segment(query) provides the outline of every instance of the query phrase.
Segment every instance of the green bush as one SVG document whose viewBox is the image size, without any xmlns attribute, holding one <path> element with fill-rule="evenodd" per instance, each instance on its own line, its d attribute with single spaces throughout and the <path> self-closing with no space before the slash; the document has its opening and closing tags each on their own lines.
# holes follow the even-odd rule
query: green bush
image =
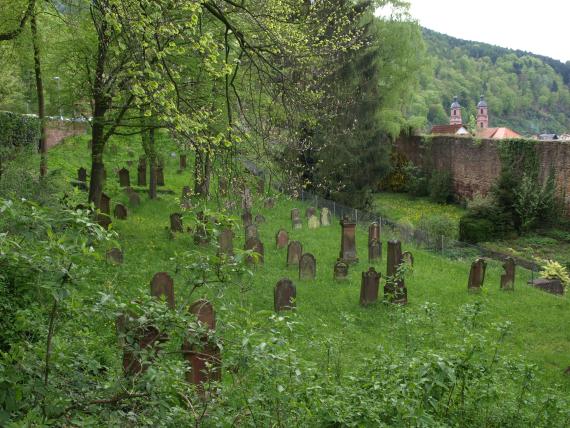
<svg viewBox="0 0 570 428">
<path fill-rule="evenodd" d="M 0 112 L 0 149 L 4 149 L 32 145 L 37 145 L 40 137 L 40 123 L 38 118 L 33 116 L 22 115 L 10 112 Z"/>
<path fill-rule="evenodd" d="M 446 171 L 435 171 L 429 180 L 428 186 L 430 199 L 434 202 L 443 204 L 444 203 L 451 202 L 453 197 L 452 184 L 452 178 L 450 173 Z"/>
<path fill-rule="evenodd" d="M 407 165 L 404 169 L 406 177 L 405 183 L 406 190 L 410 195 L 418 197 L 427 196 L 429 195 L 428 186 L 428 179 L 424 172 L 419 168 L 412 164 Z"/>
<path fill-rule="evenodd" d="M 489 219 L 477 217 L 467 214 L 460 219 L 459 228 L 459 236 L 461 241 L 472 243 L 491 241 L 498 236 L 494 225 Z"/>
</svg>

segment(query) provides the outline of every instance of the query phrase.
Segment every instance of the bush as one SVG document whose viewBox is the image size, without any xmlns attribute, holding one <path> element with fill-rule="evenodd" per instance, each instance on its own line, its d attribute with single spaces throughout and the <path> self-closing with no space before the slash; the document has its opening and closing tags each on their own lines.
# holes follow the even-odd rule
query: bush
<svg viewBox="0 0 570 428">
<path fill-rule="evenodd" d="M 462 217 L 459 224 L 459 237 L 462 242 L 474 243 L 490 241 L 497 237 L 497 233 L 494 224 L 489 219 L 485 218 L 476 217 L 468 214 Z"/>
<path fill-rule="evenodd" d="M 10 112 L 0 112 L 0 150 L 15 147 L 33 145 L 37 145 L 40 137 L 40 123 L 38 117 L 17 114 Z"/>
<path fill-rule="evenodd" d="M 453 197 L 452 188 L 452 178 L 450 173 L 446 171 L 437 171 L 432 174 L 428 184 L 429 192 L 430 199 L 434 202 L 443 204 L 444 203 L 451 202 Z"/>
<path fill-rule="evenodd" d="M 428 179 L 425 174 L 421 169 L 417 167 L 412 164 L 405 167 L 406 181 L 406 190 L 410 195 L 418 197 L 427 196 L 429 195 L 428 186 Z"/>
<path fill-rule="evenodd" d="M 540 275 L 545 278 L 552 279 L 556 279 L 560 280 L 566 290 L 570 284 L 570 277 L 566 268 L 559 263 L 551 260 L 547 260 L 541 270 Z"/>
</svg>

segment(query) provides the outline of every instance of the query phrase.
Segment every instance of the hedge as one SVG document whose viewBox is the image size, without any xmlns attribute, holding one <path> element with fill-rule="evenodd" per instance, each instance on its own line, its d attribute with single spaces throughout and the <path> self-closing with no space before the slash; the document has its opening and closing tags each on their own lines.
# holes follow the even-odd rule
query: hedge
<svg viewBox="0 0 570 428">
<path fill-rule="evenodd" d="M 22 115 L 10 112 L 4 112 L 0 111 L 0 148 L 7 149 L 17 147 L 23 147 L 33 145 L 38 145 L 40 134 L 40 122 L 37 117 L 26 115 Z"/>
</svg>

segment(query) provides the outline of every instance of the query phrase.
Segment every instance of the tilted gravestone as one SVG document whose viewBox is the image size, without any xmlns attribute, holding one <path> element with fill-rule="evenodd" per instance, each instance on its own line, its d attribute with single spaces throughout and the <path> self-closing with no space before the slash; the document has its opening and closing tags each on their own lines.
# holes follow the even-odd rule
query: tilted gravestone
<svg viewBox="0 0 570 428">
<path fill-rule="evenodd" d="M 246 241 L 249 239 L 255 238 L 259 238 L 259 235 L 258 230 L 256 225 L 252 224 L 245 228 L 245 239 Z"/>
<path fill-rule="evenodd" d="M 252 250 L 255 254 L 247 257 L 247 264 L 264 264 L 264 245 L 259 239 L 254 237 L 255 238 L 249 238 L 246 242 L 245 246 L 245 250 Z"/>
<path fill-rule="evenodd" d="M 485 260 L 481 258 L 478 258 L 472 263 L 469 276 L 468 285 L 468 292 L 479 292 L 484 283 L 485 276 L 487 264 Z"/>
<path fill-rule="evenodd" d="M 400 266 L 402 263 L 402 257 L 401 242 L 397 240 L 388 241 L 387 260 L 387 276 L 384 288 L 384 296 L 387 301 L 394 304 L 406 305 L 408 303 L 407 296 L 407 290 L 404 278 L 400 276 L 398 271 Z"/>
<path fill-rule="evenodd" d="M 348 278 L 349 267 L 348 263 L 347 263 L 340 259 L 337 259 L 337 261 L 334 266 L 334 268 L 333 275 L 335 280 L 344 280 Z"/>
<path fill-rule="evenodd" d="M 170 216 L 170 228 L 171 232 L 175 233 L 178 232 L 182 232 L 184 231 L 182 217 L 180 213 L 172 213 Z"/>
<path fill-rule="evenodd" d="M 246 227 L 247 227 L 253 224 L 253 220 L 251 211 L 247 209 L 244 209 L 241 216 L 242 218 L 243 226 Z"/>
<path fill-rule="evenodd" d="M 311 229 L 316 229 L 320 227 L 320 222 L 319 218 L 315 215 L 313 215 L 309 217 L 308 222 L 308 228 Z"/>
<path fill-rule="evenodd" d="M 346 216 L 340 222 L 342 228 L 341 243 L 340 258 L 348 263 L 358 263 L 356 244 L 356 223 L 352 221 Z"/>
<path fill-rule="evenodd" d="M 287 266 L 298 266 L 302 253 L 303 249 L 302 248 L 302 244 L 298 241 L 292 241 L 288 244 L 287 257 Z"/>
<path fill-rule="evenodd" d="M 374 239 L 370 240 L 368 246 L 368 257 L 369 263 L 374 263 L 380 261 L 382 256 L 382 244 L 378 240 L 374 238 Z"/>
<path fill-rule="evenodd" d="M 179 160 L 179 169 L 181 170 L 185 170 L 187 166 L 187 155 L 185 154 L 181 154 Z"/>
<path fill-rule="evenodd" d="M 255 223 L 257 224 L 261 224 L 266 222 L 264 221 L 266 221 L 264 216 L 260 214 L 257 214 L 255 217 Z"/>
<path fill-rule="evenodd" d="M 228 228 L 224 228 L 221 232 L 219 236 L 219 255 L 233 256 L 234 254 L 233 242 L 234 234 L 232 230 Z"/>
<path fill-rule="evenodd" d="M 277 282 L 274 291 L 274 308 L 276 312 L 287 310 L 291 310 L 296 308 L 296 288 L 292 281 L 286 278 L 284 278 Z"/>
<path fill-rule="evenodd" d="M 136 207 L 140 205 L 140 197 L 136 191 L 131 187 L 128 187 L 124 189 L 125 194 L 128 196 L 131 207 Z"/>
<path fill-rule="evenodd" d="M 123 263 L 123 252 L 118 248 L 112 248 L 106 252 L 106 260 L 110 263 L 119 265 Z"/>
<path fill-rule="evenodd" d="M 361 285 L 360 298 L 360 305 L 365 306 L 372 304 L 377 302 L 379 290 L 380 273 L 377 273 L 373 267 L 370 267 L 368 271 L 362 273 Z"/>
<path fill-rule="evenodd" d="M 174 309 L 175 305 L 174 296 L 174 282 L 172 278 L 165 272 L 159 272 L 154 275 L 151 281 L 151 290 L 150 292 L 151 296 L 158 298 L 164 298 L 170 308 Z"/>
<path fill-rule="evenodd" d="M 186 381 L 197 386 L 200 395 L 205 396 L 204 385 L 221 380 L 221 357 L 219 347 L 214 343 L 212 343 L 207 332 L 203 332 L 193 343 L 185 340 L 182 347 L 184 358 L 190 366 L 190 370 L 186 374 Z M 195 315 L 199 324 L 209 331 L 214 331 L 216 327 L 216 318 L 214 309 L 211 303 L 206 300 L 202 299 L 193 303 L 189 308 L 189 312 Z"/>
<path fill-rule="evenodd" d="M 507 257 L 503 265 L 505 273 L 501 275 L 500 286 L 501 290 L 511 291 L 515 290 L 514 289 L 516 266 L 514 259 L 511 257 Z"/>
<path fill-rule="evenodd" d="M 119 182 L 121 187 L 130 187 L 130 174 L 128 169 L 124 168 L 122 168 L 119 172 Z"/>
<path fill-rule="evenodd" d="M 114 210 L 114 217 L 119 220 L 123 220 L 127 219 L 128 215 L 128 212 L 126 207 L 122 204 L 116 204 Z"/>
<path fill-rule="evenodd" d="M 288 244 L 289 240 L 289 237 L 287 231 L 283 229 L 281 229 L 277 232 L 276 237 L 276 247 L 279 249 L 285 248 Z"/>
<path fill-rule="evenodd" d="M 301 256 L 299 263 L 299 280 L 308 280 L 315 279 L 316 275 L 316 260 L 314 256 L 310 253 L 306 253 Z"/>
<path fill-rule="evenodd" d="M 317 211 L 315 207 L 308 207 L 306 210 L 305 214 L 306 218 L 310 218 L 311 216 L 315 216 L 317 215 Z"/>
<path fill-rule="evenodd" d="M 140 186 L 146 186 L 147 182 L 146 183 L 147 167 L 147 161 L 145 157 L 140 157 L 139 160 L 137 170 L 137 185 Z"/>
<path fill-rule="evenodd" d="M 110 197 L 102 192 L 100 202 L 100 212 L 97 216 L 97 220 L 98 224 L 102 226 L 104 229 L 108 229 L 109 225 L 112 223 L 110 215 Z"/>
<path fill-rule="evenodd" d="M 264 204 L 264 208 L 269 209 L 273 209 L 275 206 L 275 198 L 271 197 L 270 197 L 266 199 L 265 198 Z"/>
<path fill-rule="evenodd" d="M 372 240 L 376 240 L 380 242 L 380 227 L 379 223 L 375 222 L 374 222 L 370 224 L 368 231 L 368 242 L 371 242 Z"/>
<path fill-rule="evenodd" d="M 329 209 L 325 207 L 321 209 L 320 221 L 321 225 L 321 226 L 326 227 L 331 225 L 331 214 Z"/>
</svg>

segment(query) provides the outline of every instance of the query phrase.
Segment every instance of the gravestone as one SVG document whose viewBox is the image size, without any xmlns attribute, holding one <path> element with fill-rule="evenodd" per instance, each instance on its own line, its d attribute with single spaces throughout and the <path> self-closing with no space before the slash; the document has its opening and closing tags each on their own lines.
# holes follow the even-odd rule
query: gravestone
<svg viewBox="0 0 570 428">
<path fill-rule="evenodd" d="M 352 221 L 346 216 L 341 220 L 340 224 L 342 228 L 340 257 L 339 257 L 348 263 L 356 263 L 358 262 L 356 246 L 356 223 Z"/>
<path fill-rule="evenodd" d="M 208 224 L 208 219 L 204 215 L 203 211 L 201 211 L 196 214 L 197 222 L 194 232 L 193 240 L 195 244 L 202 245 L 208 244 L 210 241 L 210 235 L 208 229 L 207 222 Z"/>
<path fill-rule="evenodd" d="M 182 347 L 184 358 L 190 366 L 190 370 L 186 372 L 186 381 L 197 386 L 200 396 L 205 397 L 204 385 L 213 382 L 219 382 L 221 379 L 221 357 L 219 347 L 210 341 L 208 333 L 205 332 L 198 337 L 198 343 L 191 343 L 185 340 Z M 211 303 L 206 300 L 202 299 L 193 303 L 189 308 L 189 312 L 195 315 L 199 323 L 209 331 L 214 331 L 216 327 L 216 321 L 215 312 Z"/>
<path fill-rule="evenodd" d="M 126 220 L 128 216 L 128 212 L 126 207 L 122 204 L 116 204 L 114 210 L 114 217 L 119 220 Z"/>
<path fill-rule="evenodd" d="M 224 177 L 220 177 L 218 183 L 219 189 L 219 193 L 221 196 L 225 196 L 227 194 L 228 188 L 228 180 Z"/>
<path fill-rule="evenodd" d="M 97 216 L 97 223 L 105 229 L 108 229 L 109 225 L 112 223 L 110 215 L 110 197 L 102 192 L 100 202 L 100 212 Z"/>
<path fill-rule="evenodd" d="M 287 310 L 291 310 L 296 308 L 296 288 L 292 281 L 286 278 L 284 278 L 277 282 L 274 291 L 274 308 L 276 312 Z"/>
<path fill-rule="evenodd" d="M 380 236 L 380 226 L 378 222 L 374 222 L 370 224 L 368 231 L 368 242 L 370 242 L 373 240 L 381 241 Z"/>
<path fill-rule="evenodd" d="M 161 157 L 157 160 L 156 173 L 156 185 L 159 186 L 163 186 L 165 185 L 164 174 L 164 162 Z"/>
<path fill-rule="evenodd" d="M 301 256 L 299 263 L 299 280 L 306 280 L 315 279 L 316 275 L 316 260 L 314 256 L 310 253 L 306 253 Z"/>
<path fill-rule="evenodd" d="M 124 189 L 124 191 L 127 195 L 129 199 L 129 204 L 133 207 L 139 206 L 140 204 L 140 197 L 136 191 L 131 187 L 128 187 Z"/>
<path fill-rule="evenodd" d="M 112 248 L 106 252 L 106 260 L 110 263 L 119 265 L 123 263 L 123 253 L 120 249 L 116 248 Z"/>
<path fill-rule="evenodd" d="M 468 285 L 468 291 L 473 292 L 479 292 L 484 283 L 485 276 L 487 263 L 482 258 L 478 258 L 472 263 L 469 276 Z"/>
<path fill-rule="evenodd" d="M 256 224 L 260 224 L 265 223 L 265 217 L 263 215 L 259 214 L 258 213 L 255 217 L 255 222 Z"/>
<path fill-rule="evenodd" d="M 253 224 L 252 214 L 250 210 L 246 209 L 244 209 L 244 210 L 241 217 L 242 217 L 243 226 L 246 227 Z"/>
<path fill-rule="evenodd" d="M 78 179 L 76 179 L 80 182 L 86 183 L 87 181 L 87 171 L 85 168 L 81 167 L 82 168 L 79 168 L 77 173 L 78 175 Z"/>
<path fill-rule="evenodd" d="M 300 212 L 298 208 L 293 208 L 290 213 L 292 221 L 300 218 Z"/>
<path fill-rule="evenodd" d="M 298 266 L 299 264 L 303 249 L 302 248 L 302 244 L 298 241 L 292 241 L 288 244 L 287 251 L 287 266 Z"/>
<path fill-rule="evenodd" d="M 219 255 L 234 256 L 233 241 L 234 234 L 232 230 L 228 228 L 224 228 L 221 232 L 219 236 Z"/>
<path fill-rule="evenodd" d="M 187 166 L 187 155 L 185 154 L 181 154 L 179 160 L 179 169 L 181 170 L 185 170 Z"/>
<path fill-rule="evenodd" d="M 409 267 L 413 268 L 414 266 L 414 258 L 412 253 L 408 251 L 406 251 L 402 253 L 402 262 L 407 264 Z"/>
<path fill-rule="evenodd" d="M 145 157 L 140 157 L 139 160 L 137 170 L 137 185 L 140 186 L 146 186 L 146 181 L 147 161 Z"/>
<path fill-rule="evenodd" d="M 242 193 L 242 209 L 249 211 L 251 210 L 253 203 L 252 197 L 250 188 L 245 187 Z"/>
<path fill-rule="evenodd" d="M 534 287 L 542 290 L 549 293 L 557 295 L 563 295 L 565 290 L 562 282 L 558 279 L 539 278 L 527 282 Z"/>
<path fill-rule="evenodd" d="M 275 199 L 272 197 L 268 197 L 270 198 L 265 199 L 264 204 L 264 208 L 269 209 L 273 209 L 275 206 Z"/>
<path fill-rule="evenodd" d="M 300 212 L 298 208 L 293 208 L 291 211 L 292 228 L 295 230 L 296 229 L 301 229 L 302 227 L 302 222 L 300 216 Z"/>
<path fill-rule="evenodd" d="M 129 170 L 125 168 L 122 168 L 119 172 L 119 182 L 121 187 L 130 187 L 130 177 Z"/>
<path fill-rule="evenodd" d="M 377 302 L 379 289 L 380 273 L 377 273 L 373 267 L 370 267 L 368 271 L 362 273 L 361 285 L 360 298 L 360 305 L 365 306 L 372 304 Z"/>
<path fill-rule="evenodd" d="M 310 218 L 311 216 L 315 216 L 317 215 L 317 211 L 315 207 L 308 207 L 306 210 L 305 214 L 306 218 Z"/>
<path fill-rule="evenodd" d="M 167 336 L 163 334 L 155 327 L 151 325 L 147 325 L 141 326 L 139 321 L 130 314 L 120 314 L 116 321 L 116 328 L 117 332 L 120 336 L 120 343 L 123 348 L 123 371 L 126 376 L 134 376 L 146 371 L 159 350 L 159 344 L 167 340 Z M 133 339 L 135 343 L 127 345 L 125 339 L 121 335 L 129 334 Z M 143 352 L 147 357 L 147 361 L 143 362 L 138 354 Z"/>
<path fill-rule="evenodd" d="M 256 225 L 252 224 L 245 228 L 245 239 L 246 241 L 249 239 L 255 238 L 259 238 L 258 230 Z"/>
<path fill-rule="evenodd" d="M 257 182 L 257 190 L 259 194 L 263 195 L 265 192 L 265 179 L 262 177 L 258 177 Z"/>
<path fill-rule="evenodd" d="M 331 225 L 331 214 L 329 209 L 325 207 L 321 209 L 320 219 L 321 225 L 321 226 L 326 227 Z"/>
<path fill-rule="evenodd" d="M 502 290 L 510 291 L 514 291 L 515 276 L 516 266 L 514 259 L 511 257 L 507 257 L 503 265 L 505 273 L 501 275 L 500 286 Z"/>
<path fill-rule="evenodd" d="M 180 204 L 182 209 L 190 209 L 192 208 L 190 195 L 191 191 L 189 186 L 184 186 L 182 190 L 181 199 L 181 204 Z"/>
<path fill-rule="evenodd" d="M 388 241 L 387 260 L 387 276 L 384 288 L 384 299 L 394 304 L 407 305 L 407 289 L 405 286 L 405 282 L 404 278 L 398 278 L 398 269 L 402 262 L 402 257 L 401 242 L 397 240 Z"/>
<path fill-rule="evenodd" d="M 288 244 L 289 240 L 289 237 L 287 231 L 283 229 L 281 229 L 277 232 L 276 237 L 276 247 L 279 249 L 285 248 Z"/>
<path fill-rule="evenodd" d="M 368 255 L 369 263 L 374 263 L 381 260 L 382 246 L 381 242 L 380 242 L 375 238 L 370 241 L 369 240 L 368 251 Z"/>
<path fill-rule="evenodd" d="M 174 213 L 170 215 L 170 229 L 172 233 L 180 232 L 180 233 L 184 231 L 183 227 L 183 223 L 181 214 L 178 213 Z"/>
<path fill-rule="evenodd" d="M 311 229 L 316 229 L 320 227 L 320 222 L 319 218 L 315 215 L 313 215 L 309 217 L 308 222 L 308 228 Z"/>
<path fill-rule="evenodd" d="M 175 305 L 174 296 L 174 283 L 172 278 L 165 272 L 159 272 L 154 275 L 152 279 L 150 284 L 151 288 L 150 292 L 151 296 L 158 298 L 164 298 L 170 308 L 174 309 Z"/>
<path fill-rule="evenodd" d="M 249 238 L 246 242 L 245 246 L 245 250 L 253 250 L 254 253 L 257 253 L 257 256 L 247 256 L 247 264 L 259 264 L 264 265 L 264 247 L 262 242 L 258 238 L 254 237 L 255 238 Z"/>
<path fill-rule="evenodd" d="M 334 266 L 334 270 L 333 275 L 335 280 L 344 280 L 348 278 L 349 267 L 348 263 L 345 262 L 341 259 L 337 259 L 337 261 Z"/>
</svg>

